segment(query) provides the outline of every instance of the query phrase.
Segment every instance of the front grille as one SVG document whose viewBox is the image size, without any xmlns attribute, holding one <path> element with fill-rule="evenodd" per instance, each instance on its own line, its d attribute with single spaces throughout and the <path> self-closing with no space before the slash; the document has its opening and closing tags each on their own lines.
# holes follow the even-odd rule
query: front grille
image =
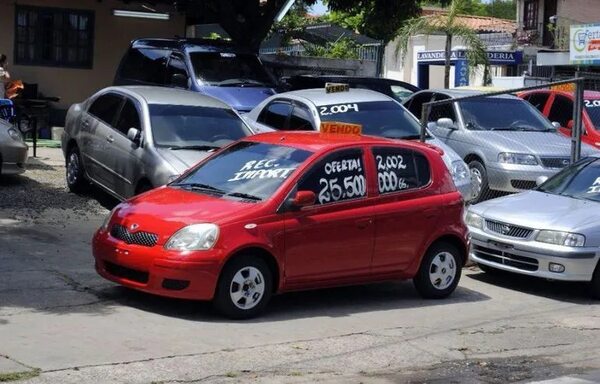
<svg viewBox="0 0 600 384">
<path fill-rule="evenodd" d="M 108 273 L 114 276 L 126 279 L 132 281 L 144 284 L 148 282 L 149 276 L 148 272 L 139 271 L 134 269 L 129 268 L 109 262 L 105 261 L 104 263 L 105 269 Z"/>
<path fill-rule="evenodd" d="M 477 245 L 473 245 L 473 252 L 475 256 L 481 259 L 499 264 L 510 266 L 519 269 L 527 271 L 535 271 L 539 269 L 539 264 L 537 260 L 533 258 L 515 255 L 509 252 L 498 250 Z"/>
<path fill-rule="evenodd" d="M 570 158 L 568 157 L 541 157 L 542 165 L 547 168 L 564 168 L 564 167 L 569 165 L 570 163 Z"/>
<path fill-rule="evenodd" d="M 535 181 L 521 180 L 511 180 L 511 186 L 516 189 L 520 189 L 527 190 L 533 189 L 537 187 L 537 185 Z"/>
<path fill-rule="evenodd" d="M 486 228 L 491 231 L 500 234 L 504 236 L 524 239 L 530 236 L 533 231 L 532 229 L 517 226 L 490 220 L 486 220 Z"/>
<path fill-rule="evenodd" d="M 136 232 L 129 232 L 126 227 L 115 223 L 111 229 L 110 235 L 114 237 L 123 241 L 128 244 L 133 244 L 151 247 L 157 244 L 158 237 L 156 234 L 151 233 L 142 231 Z"/>
</svg>

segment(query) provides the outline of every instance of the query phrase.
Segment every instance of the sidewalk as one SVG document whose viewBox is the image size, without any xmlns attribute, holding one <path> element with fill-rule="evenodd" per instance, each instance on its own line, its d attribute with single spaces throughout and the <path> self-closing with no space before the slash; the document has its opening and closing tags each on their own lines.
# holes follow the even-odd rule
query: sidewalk
<svg viewBox="0 0 600 384">
<path fill-rule="evenodd" d="M 56 166 L 60 167 L 65 165 L 65 160 L 61 148 L 55 148 L 39 147 L 36 149 L 37 153 L 35 159 L 33 156 L 33 149 L 30 144 L 29 151 L 28 166 L 33 167 L 42 164 L 52 166 Z"/>
</svg>

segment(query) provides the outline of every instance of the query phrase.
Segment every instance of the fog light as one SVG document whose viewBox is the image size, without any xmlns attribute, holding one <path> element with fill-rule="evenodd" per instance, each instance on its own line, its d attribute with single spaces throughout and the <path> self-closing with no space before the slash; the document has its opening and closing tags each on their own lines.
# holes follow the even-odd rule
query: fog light
<svg viewBox="0 0 600 384">
<path fill-rule="evenodd" d="M 565 269 L 564 265 L 556 263 L 550 263 L 549 266 L 549 271 L 556 273 L 561 273 L 565 271 Z"/>
</svg>

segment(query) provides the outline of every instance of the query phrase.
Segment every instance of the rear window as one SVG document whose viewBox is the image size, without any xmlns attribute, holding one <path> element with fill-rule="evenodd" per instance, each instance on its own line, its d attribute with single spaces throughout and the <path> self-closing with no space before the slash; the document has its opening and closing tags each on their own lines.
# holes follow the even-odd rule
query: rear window
<svg viewBox="0 0 600 384">
<path fill-rule="evenodd" d="M 587 112 L 595 127 L 600 127 L 600 99 L 585 99 L 584 102 L 585 107 Z"/>
<path fill-rule="evenodd" d="M 166 76 L 166 64 L 171 51 L 159 49 L 138 49 L 132 48 L 127 53 L 122 62 L 120 70 L 120 77 L 124 79 L 136 80 L 140 82 L 164 85 Z"/>
</svg>

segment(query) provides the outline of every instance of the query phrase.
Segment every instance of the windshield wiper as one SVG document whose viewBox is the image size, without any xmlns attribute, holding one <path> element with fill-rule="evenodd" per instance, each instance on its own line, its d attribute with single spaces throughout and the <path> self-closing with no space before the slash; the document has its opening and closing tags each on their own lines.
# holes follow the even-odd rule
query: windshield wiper
<svg viewBox="0 0 600 384">
<path fill-rule="evenodd" d="M 207 184 L 197 183 L 173 183 L 168 186 L 180 187 L 185 188 L 192 190 L 196 190 L 213 192 L 222 195 L 224 195 L 226 192 L 220 189 L 213 186 Z"/>
<path fill-rule="evenodd" d="M 186 145 L 184 146 L 170 146 L 169 149 L 172 150 L 202 150 L 207 151 L 221 148 L 222 147 L 211 145 Z"/>
<path fill-rule="evenodd" d="M 245 193 L 237 192 L 234 192 L 226 194 L 226 196 L 238 197 L 244 199 L 252 200 L 257 201 L 262 201 L 262 198 L 261 198 L 257 196 Z"/>
<path fill-rule="evenodd" d="M 260 81 L 248 79 L 228 79 L 230 80 L 225 80 L 220 82 L 215 85 L 220 86 L 231 86 L 252 87 L 267 87 L 268 85 Z"/>
</svg>

